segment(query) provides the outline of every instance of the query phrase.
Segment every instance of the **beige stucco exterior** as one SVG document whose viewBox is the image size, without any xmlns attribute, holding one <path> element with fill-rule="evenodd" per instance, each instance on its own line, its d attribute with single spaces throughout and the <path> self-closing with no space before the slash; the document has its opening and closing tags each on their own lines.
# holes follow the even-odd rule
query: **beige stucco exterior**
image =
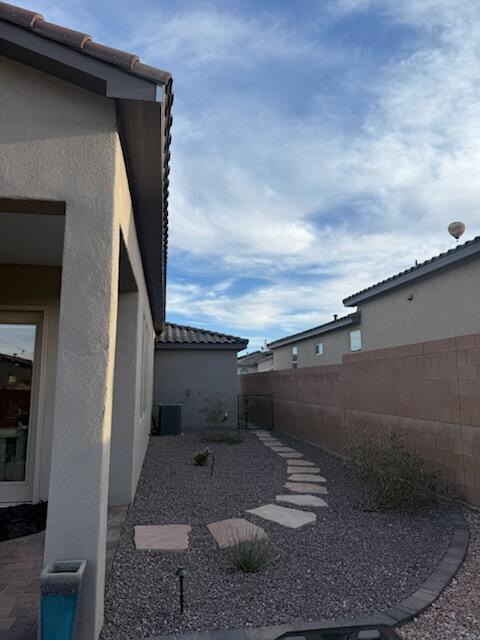
<svg viewBox="0 0 480 640">
<path fill-rule="evenodd" d="M 362 344 L 363 350 L 367 350 L 397 346 L 470 334 L 477 332 L 480 326 L 480 258 L 473 258 L 439 270 L 430 275 L 389 291 L 384 294 L 359 304 L 358 307 L 361 312 Z"/>
<path fill-rule="evenodd" d="M 237 353 L 235 349 L 217 349 L 197 348 L 189 349 L 182 347 L 178 348 L 160 348 L 155 353 L 154 404 L 180 404 L 182 413 L 182 431 L 218 426 L 208 419 L 212 409 L 223 407 L 228 411 L 228 417 L 221 425 L 226 428 L 236 426 L 237 364 Z"/>
<path fill-rule="evenodd" d="M 269 371 L 273 369 L 273 354 L 269 357 L 259 361 L 257 365 L 257 372 L 264 372 Z"/>
<path fill-rule="evenodd" d="M 298 368 L 317 366 L 336 364 L 341 363 L 343 355 L 350 352 L 350 331 L 361 327 L 357 324 L 351 326 L 324 333 L 286 345 L 278 347 L 272 347 L 273 357 L 273 370 L 292 369 L 292 347 L 296 345 L 298 348 Z M 323 355 L 316 355 L 315 346 L 319 342 L 323 343 Z"/>
<path fill-rule="evenodd" d="M 60 201 L 66 203 L 63 260 L 57 267 L 0 265 L 1 290 L 0 306 L 22 309 L 34 305 L 44 308 L 48 321 L 48 337 L 44 345 L 45 387 L 43 395 L 42 438 L 39 450 L 39 498 L 48 498 L 49 504 L 44 561 L 76 558 L 88 560 L 77 636 L 83 640 L 98 638 L 103 619 L 103 605 L 107 502 L 126 503 L 132 500 L 148 438 L 152 392 L 154 332 L 132 212 L 131 201 L 113 102 L 0 56 L 0 197 Z M 123 287 L 118 273 L 121 245 L 136 284 Z M 129 357 L 122 360 L 122 346 L 128 349 Z M 115 368 L 115 354 L 122 366 Z"/>
</svg>

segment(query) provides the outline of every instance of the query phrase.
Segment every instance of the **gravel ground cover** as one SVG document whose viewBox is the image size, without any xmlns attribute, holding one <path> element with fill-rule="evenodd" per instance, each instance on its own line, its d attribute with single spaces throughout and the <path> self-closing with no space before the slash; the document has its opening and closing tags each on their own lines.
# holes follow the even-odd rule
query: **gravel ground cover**
<svg viewBox="0 0 480 640">
<path fill-rule="evenodd" d="M 434 604 L 415 620 L 401 629 L 399 633 L 404 640 L 480 640 L 480 513 L 465 509 L 465 516 L 469 524 L 470 532 L 470 543 L 465 562 L 455 577 Z"/>
<path fill-rule="evenodd" d="M 312 509 L 317 515 L 317 523 L 293 530 L 244 512 L 275 500 L 275 494 L 289 493 L 285 489 L 287 462 L 260 442 L 253 434 L 247 434 L 242 445 L 209 444 L 215 456 L 215 471 L 212 479 L 208 467 L 193 467 L 193 454 L 204 448 L 197 435 L 152 438 L 144 465 L 135 500 L 129 510 L 106 591 L 106 609 L 102 640 L 158 637 L 167 633 L 262 626 L 369 614 L 396 603 L 411 594 L 428 575 L 446 552 L 452 531 L 450 520 L 440 507 L 415 516 L 364 513 L 359 509 L 357 487 L 344 462 L 332 455 L 279 434 L 282 443 L 291 445 L 319 467 L 328 482 L 328 508 Z M 244 574 L 231 570 L 207 529 L 206 524 L 233 517 L 245 517 L 266 530 L 274 549 L 273 559 L 261 574 Z M 189 551 L 179 553 L 135 550 L 133 540 L 134 526 L 141 524 L 183 524 L 192 524 Z M 185 567 L 186 612 L 180 617 L 176 568 Z"/>
</svg>

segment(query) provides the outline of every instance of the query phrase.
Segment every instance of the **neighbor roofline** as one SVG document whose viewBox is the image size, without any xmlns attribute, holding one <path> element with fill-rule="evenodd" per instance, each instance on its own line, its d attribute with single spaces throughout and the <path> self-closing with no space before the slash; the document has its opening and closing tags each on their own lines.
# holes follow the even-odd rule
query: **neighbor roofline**
<svg viewBox="0 0 480 640">
<path fill-rule="evenodd" d="M 29 25 L 19 26 L 3 19 L 0 22 L 0 54 L 96 94 L 115 101 L 119 135 L 125 161 L 133 208 L 136 228 L 153 321 L 157 332 L 162 330 L 165 319 L 166 276 L 168 231 L 167 210 L 169 191 L 169 168 L 173 96 L 170 74 L 141 64 L 135 57 L 133 66 L 125 69 L 91 55 L 86 50 L 76 49 L 29 30 Z"/>
<path fill-rule="evenodd" d="M 451 250 L 442 255 L 431 259 L 406 271 L 393 276 L 390 278 L 348 297 L 343 300 L 343 304 L 348 307 L 353 307 L 363 302 L 372 298 L 386 293 L 393 289 L 407 284 L 445 268 L 456 264 L 462 261 L 480 254 L 480 235 L 474 239 L 457 248 Z"/>
<path fill-rule="evenodd" d="M 267 347 L 271 350 L 307 339 L 332 332 L 353 325 L 359 324 L 361 320 L 361 315 L 358 311 L 347 316 L 345 316 L 335 321 L 330 322 L 296 334 L 290 335 L 267 344 Z"/>
<path fill-rule="evenodd" d="M 176 350 L 180 349 L 187 350 L 227 350 L 240 351 L 246 348 L 248 344 L 248 340 L 247 342 L 234 344 L 230 343 L 200 343 L 170 342 L 168 343 L 156 342 L 155 347 L 156 350 Z"/>
</svg>

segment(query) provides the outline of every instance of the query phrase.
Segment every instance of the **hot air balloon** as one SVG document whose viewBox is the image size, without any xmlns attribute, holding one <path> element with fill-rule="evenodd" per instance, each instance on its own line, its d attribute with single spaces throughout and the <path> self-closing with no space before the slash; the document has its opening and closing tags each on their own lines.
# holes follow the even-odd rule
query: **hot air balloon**
<svg viewBox="0 0 480 640">
<path fill-rule="evenodd" d="M 459 221 L 455 221 L 451 223 L 450 223 L 448 227 L 448 231 L 450 234 L 452 236 L 457 240 L 462 236 L 465 231 L 465 225 L 463 222 Z"/>
</svg>

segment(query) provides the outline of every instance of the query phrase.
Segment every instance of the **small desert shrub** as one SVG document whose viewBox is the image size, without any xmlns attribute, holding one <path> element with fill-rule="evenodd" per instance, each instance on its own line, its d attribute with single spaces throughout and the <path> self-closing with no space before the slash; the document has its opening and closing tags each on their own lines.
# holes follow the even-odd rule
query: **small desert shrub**
<svg viewBox="0 0 480 640">
<path fill-rule="evenodd" d="M 376 435 L 365 433 L 349 434 L 347 451 L 363 491 L 364 507 L 366 511 L 385 511 L 391 509 L 413 511 L 436 502 L 440 496 L 450 498 L 454 495 L 452 484 L 442 479 L 439 471 L 428 470 L 423 460 L 415 453 L 408 449 L 402 436 L 398 434 Z"/>
<path fill-rule="evenodd" d="M 215 432 L 209 432 L 202 437 L 202 442 L 215 443 L 226 443 L 224 444 L 234 445 L 242 443 L 245 439 L 243 437 L 235 433 Z"/>
<path fill-rule="evenodd" d="M 205 466 L 207 465 L 210 453 L 210 449 L 206 448 L 204 450 L 195 454 L 194 459 L 194 464 L 197 466 Z"/>
<path fill-rule="evenodd" d="M 270 544 L 267 538 L 256 534 L 249 538 L 237 541 L 225 550 L 227 559 L 234 568 L 245 573 L 256 573 L 264 569 L 271 557 L 271 553 Z"/>
</svg>

